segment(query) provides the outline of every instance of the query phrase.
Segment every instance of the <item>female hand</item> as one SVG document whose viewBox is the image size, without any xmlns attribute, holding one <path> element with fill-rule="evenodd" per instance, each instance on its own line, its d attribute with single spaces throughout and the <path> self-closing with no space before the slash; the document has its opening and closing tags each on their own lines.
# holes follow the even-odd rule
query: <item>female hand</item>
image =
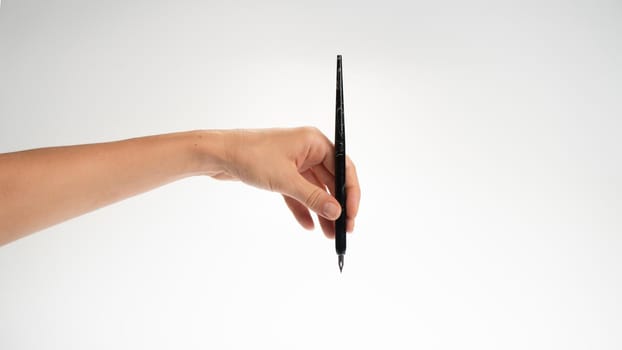
<svg viewBox="0 0 622 350">
<path fill-rule="evenodd" d="M 332 143 L 317 129 L 306 127 L 293 129 L 242 130 L 203 130 L 157 135 L 104 143 L 45 148 L 0 154 L 0 245 L 77 216 L 183 178 L 196 175 L 209 175 L 218 179 L 236 179 L 257 187 L 282 193 L 288 206 L 302 226 L 308 229 L 314 228 L 308 208 L 317 213 L 324 233 L 329 237 L 334 237 L 334 220 L 340 215 L 341 209 L 337 201 L 327 193 L 327 188 L 333 193 L 334 181 L 334 152 Z M 351 161 L 347 158 L 346 169 L 347 219 L 346 227 L 348 232 L 352 231 L 359 204 L 360 190 L 355 170 Z"/>
<path fill-rule="evenodd" d="M 239 180 L 250 185 L 282 194 L 287 205 L 299 223 L 306 229 L 311 229 L 315 226 L 308 209 L 316 213 L 324 234 L 330 238 L 334 238 L 334 221 L 340 216 L 341 208 L 337 200 L 326 191 L 334 194 L 335 177 L 334 147 L 330 140 L 316 128 L 309 127 L 288 129 L 234 130 L 225 132 L 224 142 L 225 154 L 225 173 L 214 177 L 218 178 Z M 347 157 L 346 168 L 347 221 L 346 231 L 352 233 L 360 201 L 360 189 L 355 167 L 351 160 Z"/>
</svg>

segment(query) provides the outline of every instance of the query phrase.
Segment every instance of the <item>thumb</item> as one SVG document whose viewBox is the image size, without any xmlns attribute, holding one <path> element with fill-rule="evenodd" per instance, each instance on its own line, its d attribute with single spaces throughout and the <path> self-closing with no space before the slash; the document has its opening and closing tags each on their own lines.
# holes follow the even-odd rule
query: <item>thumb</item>
<svg viewBox="0 0 622 350">
<path fill-rule="evenodd" d="M 341 207 L 334 197 L 329 194 L 323 189 L 311 183 L 300 174 L 296 172 L 295 176 L 285 189 L 283 193 L 297 200 L 319 215 L 329 220 L 336 220 L 341 213 Z"/>
</svg>

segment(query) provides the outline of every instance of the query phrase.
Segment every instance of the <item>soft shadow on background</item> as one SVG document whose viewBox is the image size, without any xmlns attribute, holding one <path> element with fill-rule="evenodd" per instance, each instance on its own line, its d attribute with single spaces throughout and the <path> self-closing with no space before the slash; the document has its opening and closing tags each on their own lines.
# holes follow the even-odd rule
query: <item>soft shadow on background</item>
<svg viewBox="0 0 622 350">
<path fill-rule="evenodd" d="M 0 248 L 0 349 L 270 348 L 275 349 L 618 349 L 622 348 L 622 145 L 620 141 L 622 126 L 622 6 L 617 1 L 415 2 L 310 2 L 303 5 L 288 1 L 2 1 L 0 9 L 0 152 L 47 146 L 95 142 L 190 129 L 313 126 L 333 135 L 335 55 L 343 54 L 348 150 L 358 168 L 363 194 L 357 227 L 350 237 L 344 274 L 338 274 L 333 242 L 299 227 L 278 195 L 239 184 L 203 178 L 188 179 L 91 213 Z"/>
</svg>

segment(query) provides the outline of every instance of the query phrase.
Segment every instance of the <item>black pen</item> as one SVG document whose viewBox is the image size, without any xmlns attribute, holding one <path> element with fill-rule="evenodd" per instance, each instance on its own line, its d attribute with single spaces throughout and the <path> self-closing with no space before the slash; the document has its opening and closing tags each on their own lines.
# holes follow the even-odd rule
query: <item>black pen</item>
<svg viewBox="0 0 622 350">
<path fill-rule="evenodd" d="M 346 250 L 346 186 L 346 165 L 345 133 L 344 112 L 343 85 L 342 70 L 342 57 L 338 54 L 337 59 L 336 105 L 335 128 L 335 196 L 341 207 L 342 211 L 335 223 L 335 244 L 340 272 L 342 272 L 344 261 L 344 257 Z"/>
</svg>

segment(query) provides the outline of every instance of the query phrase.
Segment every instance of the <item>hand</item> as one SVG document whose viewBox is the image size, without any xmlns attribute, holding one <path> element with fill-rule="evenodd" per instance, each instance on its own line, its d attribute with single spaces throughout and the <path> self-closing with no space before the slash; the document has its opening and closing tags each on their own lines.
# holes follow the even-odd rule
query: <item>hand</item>
<svg viewBox="0 0 622 350">
<path fill-rule="evenodd" d="M 316 213 L 323 231 L 327 237 L 334 238 L 334 221 L 340 216 L 341 208 L 337 200 L 327 192 L 334 193 L 335 178 L 334 147 L 330 140 L 316 128 L 310 127 L 289 129 L 239 130 L 226 131 L 224 141 L 226 151 L 225 174 L 220 174 L 217 178 L 239 180 L 250 185 L 282 194 L 287 205 L 299 223 L 306 229 L 313 229 L 314 224 L 308 209 Z M 347 232 L 353 231 L 360 200 L 360 189 L 354 165 L 348 157 L 346 161 Z"/>
</svg>

